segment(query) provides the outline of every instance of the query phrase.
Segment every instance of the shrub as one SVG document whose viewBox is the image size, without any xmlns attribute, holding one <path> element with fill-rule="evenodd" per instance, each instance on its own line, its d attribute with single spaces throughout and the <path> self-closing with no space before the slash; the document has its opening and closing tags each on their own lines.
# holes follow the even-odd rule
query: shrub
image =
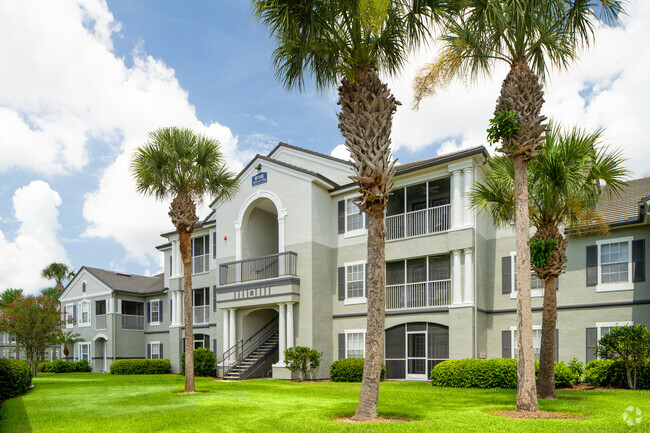
<svg viewBox="0 0 650 433">
<path fill-rule="evenodd" d="M 578 378 L 577 382 L 581 382 L 580 381 L 585 372 L 583 363 L 580 361 L 575 357 L 574 356 L 568 364 L 568 367 Z"/>
<path fill-rule="evenodd" d="M 56 373 L 69 373 L 75 371 L 75 362 L 66 361 L 62 359 L 58 359 L 53 361 L 52 361 L 49 367 L 49 372 Z"/>
<path fill-rule="evenodd" d="M 4 400 L 26 392 L 31 384 L 32 375 L 30 366 L 24 361 L 5 358 L 0 359 L 0 400 Z"/>
<path fill-rule="evenodd" d="M 602 358 L 616 360 L 625 370 L 626 378 L 629 388 L 633 389 L 637 389 L 637 382 L 643 371 L 648 366 L 647 359 L 650 354 L 650 333 L 646 327 L 641 325 L 629 326 L 612 327 L 609 332 L 599 340 L 596 352 Z"/>
<path fill-rule="evenodd" d="M 77 372 L 90 372 L 93 370 L 88 362 L 88 361 L 82 359 L 74 363 L 76 373 Z"/>
<path fill-rule="evenodd" d="M 338 360 L 331 364 L 330 369 L 330 379 L 334 382 L 361 382 L 362 380 L 365 358 L 348 358 L 339 360 Z M 384 380 L 386 375 L 386 368 L 384 364 L 382 364 L 381 371 L 380 380 Z"/>
<path fill-rule="evenodd" d="M 199 348 L 194 350 L 194 368 L 195 376 L 212 377 L 216 377 L 216 355 L 208 349 Z M 181 356 L 181 374 L 184 374 L 185 370 L 185 352 Z"/>
<path fill-rule="evenodd" d="M 38 371 L 41 372 L 48 372 L 50 371 L 51 363 L 50 361 L 45 361 L 38 364 Z"/>
<path fill-rule="evenodd" d="M 284 353 L 284 360 L 288 369 L 293 372 L 300 371 L 301 373 L 301 380 L 306 377 L 313 370 L 317 368 L 320 364 L 322 353 L 308 347 L 298 346 L 292 348 L 286 349 Z"/>
<path fill-rule="evenodd" d="M 554 369 L 555 373 L 555 388 L 569 388 L 574 386 L 580 379 L 580 375 L 573 370 L 572 370 L 570 366 L 566 364 L 562 361 L 555 363 Z"/>
<path fill-rule="evenodd" d="M 136 374 L 167 374 L 171 373 L 171 365 L 169 359 L 125 359 L 121 360 L 118 360 L 112 363 L 110 367 L 110 373 L 113 374 L 127 375 Z"/>
<path fill-rule="evenodd" d="M 584 382 L 595 386 L 602 387 L 608 386 L 624 388 L 628 387 L 625 369 L 622 363 L 613 360 L 601 359 L 590 361 L 585 367 L 585 373 Z M 639 382 L 637 387 L 641 389 L 650 389 L 650 368 L 645 367 L 639 376 Z"/>
</svg>

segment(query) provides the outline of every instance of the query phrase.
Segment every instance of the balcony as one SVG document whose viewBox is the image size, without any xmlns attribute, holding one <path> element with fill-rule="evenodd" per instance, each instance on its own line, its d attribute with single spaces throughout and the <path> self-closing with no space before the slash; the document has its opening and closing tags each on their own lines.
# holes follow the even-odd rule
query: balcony
<svg viewBox="0 0 650 433">
<path fill-rule="evenodd" d="M 193 324 L 201 324 L 208 323 L 209 319 L 209 305 L 204 305 L 200 306 L 193 306 Z"/>
<path fill-rule="evenodd" d="M 297 253 L 289 251 L 281 253 L 260 257 L 225 263 L 220 265 L 219 276 L 220 285 L 225 285 L 274 278 L 281 276 L 297 275 Z"/>
<path fill-rule="evenodd" d="M 106 330 L 107 328 L 107 317 L 104 313 L 104 315 L 96 315 L 95 318 L 95 330 Z"/>
<path fill-rule="evenodd" d="M 132 315 L 122 314 L 121 319 L 122 317 L 122 329 L 135 330 L 144 330 L 144 316 L 136 315 Z"/>
<path fill-rule="evenodd" d="M 386 310 L 409 309 L 446 306 L 451 304 L 451 279 L 404 284 L 386 286 Z"/>
<path fill-rule="evenodd" d="M 386 233 L 386 240 L 392 240 L 440 232 L 448 230 L 450 226 L 450 204 L 394 215 L 385 217 Z"/>
</svg>

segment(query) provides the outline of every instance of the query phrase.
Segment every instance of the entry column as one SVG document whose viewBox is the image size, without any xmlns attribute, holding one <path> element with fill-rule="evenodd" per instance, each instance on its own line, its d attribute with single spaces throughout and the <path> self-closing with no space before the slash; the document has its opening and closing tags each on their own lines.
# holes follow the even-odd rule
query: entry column
<svg viewBox="0 0 650 433">
<path fill-rule="evenodd" d="M 277 365 L 280 366 L 284 366 L 284 353 L 286 349 L 286 313 L 285 315 L 286 305 L 283 303 L 279 303 L 279 357 Z"/>
<path fill-rule="evenodd" d="M 229 310 L 225 309 L 222 310 L 223 316 L 223 339 L 222 348 L 224 354 L 231 346 L 230 342 L 229 325 Z M 225 366 L 226 360 L 222 358 L 222 362 Z"/>
<path fill-rule="evenodd" d="M 286 304 L 287 312 L 287 329 L 286 333 L 287 337 L 286 345 L 288 349 L 294 347 L 294 323 L 293 308 L 294 302 L 290 302 Z"/>
</svg>

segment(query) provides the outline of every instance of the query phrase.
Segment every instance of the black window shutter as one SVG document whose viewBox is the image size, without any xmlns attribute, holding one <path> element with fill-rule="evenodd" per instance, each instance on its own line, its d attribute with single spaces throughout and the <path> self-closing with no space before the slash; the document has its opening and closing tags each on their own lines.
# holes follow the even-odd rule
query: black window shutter
<svg viewBox="0 0 650 433">
<path fill-rule="evenodd" d="M 368 263 L 364 264 L 365 276 L 365 280 L 364 284 L 365 290 L 365 296 L 367 299 L 368 295 L 368 269 L 367 264 Z"/>
<path fill-rule="evenodd" d="M 634 240 L 632 243 L 632 268 L 633 282 L 645 282 L 645 242 L 644 238 L 639 240 Z"/>
<path fill-rule="evenodd" d="M 338 270 L 338 299 L 340 300 L 344 300 L 345 298 L 345 267 L 339 267 Z"/>
<path fill-rule="evenodd" d="M 597 359 L 594 349 L 597 347 L 597 330 L 596 326 L 591 328 L 586 328 L 586 361 L 587 363 L 593 360 Z"/>
<path fill-rule="evenodd" d="M 217 252 L 216 245 L 216 232 L 217 231 L 213 232 L 212 240 L 213 254 L 213 258 L 216 259 L 216 250 Z"/>
<path fill-rule="evenodd" d="M 147 359 L 151 359 L 151 344 L 149 344 L 151 343 L 147 344 Z"/>
<path fill-rule="evenodd" d="M 512 358 L 511 341 L 511 331 L 507 330 L 508 331 L 502 331 L 502 358 Z"/>
<path fill-rule="evenodd" d="M 338 336 L 338 345 L 339 359 L 344 359 L 346 358 L 345 347 L 345 341 L 346 335 L 343 333 L 339 333 Z"/>
<path fill-rule="evenodd" d="M 206 334 L 204 334 L 204 349 L 210 349 L 210 336 Z"/>
<path fill-rule="evenodd" d="M 216 285 L 213 285 L 213 312 L 216 312 L 217 310 L 217 300 Z"/>
<path fill-rule="evenodd" d="M 163 300 L 160 300 L 159 303 L 159 308 L 158 306 L 159 312 L 159 322 L 163 322 L 164 318 L 163 317 Z"/>
<path fill-rule="evenodd" d="M 169 264 L 170 268 L 169 270 L 169 274 L 170 278 L 172 276 L 173 262 L 173 258 L 170 254 L 169 260 Z"/>
<path fill-rule="evenodd" d="M 555 279 L 555 289 L 558 290 L 559 290 L 559 277 L 558 275 Z"/>
<path fill-rule="evenodd" d="M 368 213 L 364 213 L 364 221 L 365 227 L 367 230 L 369 222 L 369 218 Z"/>
<path fill-rule="evenodd" d="M 502 294 L 508 294 L 512 292 L 511 285 L 511 256 L 502 257 Z"/>
<path fill-rule="evenodd" d="M 210 304 L 210 288 L 209 286 L 204 290 L 206 291 L 205 298 L 204 303 L 205 301 L 205 305 L 209 306 Z"/>
<path fill-rule="evenodd" d="M 185 338 L 182 338 L 181 345 L 181 349 L 180 354 L 185 353 Z"/>
<path fill-rule="evenodd" d="M 147 323 L 151 323 L 151 318 L 150 309 L 151 311 L 150 306 L 151 302 L 147 302 L 146 305 L 146 309 Z"/>
<path fill-rule="evenodd" d="M 559 362 L 559 329 L 556 328 L 555 339 L 555 362 Z"/>
<path fill-rule="evenodd" d="M 586 247 L 586 286 L 596 286 L 598 282 L 598 249 L 597 245 L 591 245 Z"/>
<path fill-rule="evenodd" d="M 345 232 L 345 200 L 339 200 L 338 203 L 338 233 L 341 234 Z"/>
<path fill-rule="evenodd" d="M 73 305 L 73 322 L 76 323 L 77 317 L 77 306 L 75 305 Z"/>
<path fill-rule="evenodd" d="M 163 345 L 161 342 L 159 345 L 159 358 L 162 359 L 164 358 L 163 353 Z"/>
<path fill-rule="evenodd" d="M 212 349 L 216 357 L 217 353 L 217 339 L 213 339 L 213 349 Z"/>
</svg>

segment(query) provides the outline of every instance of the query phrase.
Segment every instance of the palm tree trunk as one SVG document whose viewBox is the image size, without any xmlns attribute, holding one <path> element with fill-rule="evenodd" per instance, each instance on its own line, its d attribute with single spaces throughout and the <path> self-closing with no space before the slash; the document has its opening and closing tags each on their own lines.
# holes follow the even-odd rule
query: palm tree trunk
<svg viewBox="0 0 650 433">
<path fill-rule="evenodd" d="M 191 246 L 191 233 L 184 229 L 179 229 L 179 247 L 184 270 L 184 314 L 185 322 L 184 326 L 185 332 L 185 392 L 190 393 L 195 391 L 194 374 L 194 365 L 193 352 L 194 348 L 193 337 L 193 319 L 192 296 L 192 281 L 191 258 L 192 253 Z"/>
<path fill-rule="evenodd" d="M 376 201 L 370 204 L 368 211 L 367 269 L 368 275 L 367 279 L 368 299 L 367 328 L 365 348 L 365 360 L 359 404 L 353 419 L 359 421 L 368 421 L 378 416 L 377 410 L 381 369 L 384 350 L 385 295 L 385 241 L 384 212 L 385 205 L 381 202 Z"/>
<path fill-rule="evenodd" d="M 550 276 L 545 280 L 542 321 L 542 333 L 540 353 L 540 363 L 538 385 L 538 398 L 550 399 L 555 398 L 555 376 L 554 371 L 555 357 L 557 310 L 557 296 L 555 286 L 556 276 Z"/>
<path fill-rule="evenodd" d="M 536 392 L 534 355 L 532 331 L 531 291 L 529 275 L 531 271 L 529 237 L 529 208 L 527 168 L 528 161 L 524 153 L 513 157 L 515 173 L 515 219 L 516 243 L 517 301 L 518 375 L 518 383 L 516 411 L 538 411 Z"/>
</svg>

